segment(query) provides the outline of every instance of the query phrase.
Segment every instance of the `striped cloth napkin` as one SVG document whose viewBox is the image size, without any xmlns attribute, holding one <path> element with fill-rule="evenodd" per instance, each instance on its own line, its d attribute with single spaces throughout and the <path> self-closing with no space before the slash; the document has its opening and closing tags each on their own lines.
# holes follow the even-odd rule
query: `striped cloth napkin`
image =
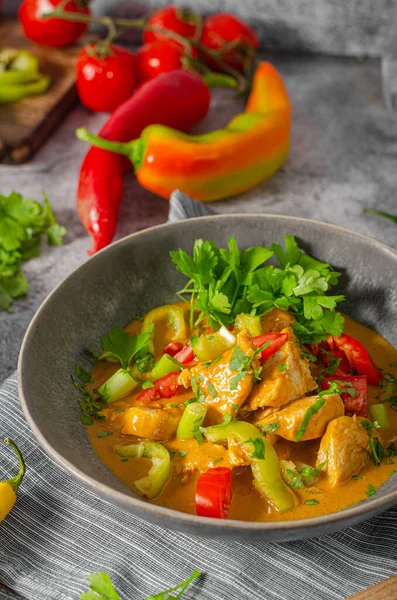
<svg viewBox="0 0 397 600">
<path fill-rule="evenodd" d="M 354 527 L 322 538 L 284 543 L 254 542 L 244 543 L 203 539 L 160 528 L 139 519 L 103 501 L 84 488 L 46 456 L 31 433 L 19 405 L 15 374 L 0 387 L 0 439 L 9 436 L 15 439 L 23 451 L 28 467 L 28 473 L 21 488 L 17 505 L 0 527 L 0 600 L 78 600 L 79 593 L 87 589 L 87 574 L 104 570 L 110 575 L 123 600 L 140 600 L 184 580 L 196 567 L 205 574 L 184 595 L 185 600 L 249 600 L 341 600 L 397 573 L 397 506 L 379 516 Z M 208 213 L 208 209 L 179 194 L 174 194 L 171 202 L 170 221 Z M 15 472 L 15 459 L 12 453 L 2 448 L 0 454 L 0 481 Z"/>
</svg>

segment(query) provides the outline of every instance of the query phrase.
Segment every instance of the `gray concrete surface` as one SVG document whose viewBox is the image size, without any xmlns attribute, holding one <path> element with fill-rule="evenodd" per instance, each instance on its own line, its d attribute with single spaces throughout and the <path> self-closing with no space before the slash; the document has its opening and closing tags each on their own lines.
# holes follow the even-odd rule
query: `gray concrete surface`
<svg viewBox="0 0 397 600">
<path fill-rule="evenodd" d="M 393 246 L 397 246 L 397 226 L 391 222 L 362 213 L 364 208 L 371 207 L 397 213 L 397 122 L 387 110 L 382 99 L 379 61 L 373 59 L 362 62 L 352 59 L 318 57 L 314 58 L 278 56 L 273 61 L 285 77 L 294 107 L 293 130 L 290 156 L 281 171 L 271 180 L 238 197 L 213 204 L 215 210 L 221 212 L 266 212 L 300 216 L 337 224 L 374 237 Z M 65 247 L 56 249 L 43 247 L 42 256 L 26 264 L 25 272 L 30 282 L 28 296 L 14 304 L 13 314 L 0 313 L 0 382 L 15 369 L 19 349 L 26 327 L 43 299 L 60 280 L 86 259 L 90 241 L 79 222 L 75 209 L 75 192 L 79 166 L 87 148 L 75 138 L 74 130 L 83 124 L 95 132 L 107 116 L 91 114 L 78 106 L 31 162 L 20 167 L 0 166 L 0 192 L 7 193 L 14 189 L 27 196 L 39 198 L 43 188 L 47 191 L 59 221 L 68 227 Z M 166 221 L 168 203 L 141 188 L 130 173 L 126 180 L 118 237 Z M 215 94 L 211 113 L 197 130 L 209 130 L 223 125 L 244 106 L 233 98 L 233 92 L 223 92 Z M 60 330 L 59 343 L 62 352 L 62 334 Z M 390 280 L 390 286 L 395 288 L 395 280 Z"/>
</svg>

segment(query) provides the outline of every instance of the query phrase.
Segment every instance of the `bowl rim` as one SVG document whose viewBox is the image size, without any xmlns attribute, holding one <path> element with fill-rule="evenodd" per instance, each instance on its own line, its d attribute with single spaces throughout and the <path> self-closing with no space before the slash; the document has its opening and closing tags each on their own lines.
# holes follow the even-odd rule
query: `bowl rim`
<svg viewBox="0 0 397 600">
<path fill-rule="evenodd" d="M 164 518 L 164 527 L 170 521 L 178 521 L 182 523 L 194 525 L 198 529 L 200 525 L 211 525 L 215 531 L 233 530 L 243 532 L 259 532 L 292 531 L 296 533 L 306 530 L 316 536 L 313 530 L 320 526 L 328 526 L 339 522 L 342 528 L 345 521 L 356 522 L 365 520 L 366 516 L 381 512 L 397 502 L 397 490 L 392 490 L 379 497 L 374 496 L 339 511 L 317 517 L 279 521 L 246 521 L 203 517 L 168 508 L 115 489 L 83 473 L 61 454 L 46 440 L 29 409 L 28 392 L 24 392 L 23 374 L 24 370 L 25 352 L 30 336 L 47 305 L 69 279 L 91 262 L 96 260 L 105 253 L 112 252 L 116 247 L 129 244 L 130 240 L 138 238 L 159 230 L 171 228 L 182 228 L 186 222 L 225 220 L 237 218 L 252 218 L 264 220 L 283 220 L 301 223 L 344 235 L 352 236 L 380 249 L 397 261 L 397 250 L 369 236 L 353 231 L 341 226 L 305 218 L 279 214 L 259 213 L 232 213 L 228 214 L 214 214 L 164 223 L 132 233 L 114 242 L 90 257 L 60 281 L 42 302 L 32 319 L 25 333 L 18 358 L 17 375 L 19 398 L 25 417 L 34 435 L 49 457 L 62 468 L 68 472 L 85 487 L 93 491 L 111 504 L 116 504 L 131 513 L 131 508 L 136 508 L 140 517 L 144 518 L 144 513 L 155 516 L 158 520 Z"/>
</svg>

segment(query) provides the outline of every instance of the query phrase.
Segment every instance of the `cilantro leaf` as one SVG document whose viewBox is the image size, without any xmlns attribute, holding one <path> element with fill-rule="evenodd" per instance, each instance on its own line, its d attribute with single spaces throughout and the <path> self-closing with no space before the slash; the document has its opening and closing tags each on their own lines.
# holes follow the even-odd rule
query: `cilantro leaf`
<svg viewBox="0 0 397 600">
<path fill-rule="evenodd" d="M 374 436 L 373 431 L 380 428 L 379 422 L 378 424 L 377 421 L 372 422 L 364 421 L 361 423 L 368 433 L 369 437 L 369 441 L 367 446 L 367 450 L 372 456 L 373 461 L 376 466 L 380 466 L 382 460 L 387 457 L 385 450 L 380 442 L 378 437 Z"/>
<path fill-rule="evenodd" d="M 325 403 L 325 400 L 320 395 L 319 398 L 307 409 L 305 413 L 302 421 L 299 427 L 295 436 L 295 441 L 300 441 L 304 435 L 308 424 L 310 420 L 320 409 Z M 329 390 L 326 391 L 330 394 Z"/>
<path fill-rule="evenodd" d="M 253 444 L 254 450 L 250 456 L 251 458 L 256 459 L 264 459 L 265 457 L 265 445 L 263 439 L 259 437 L 255 438 L 250 438 L 244 442 L 242 443 L 249 443 Z"/>
<path fill-rule="evenodd" d="M 102 347 L 105 352 L 100 358 L 103 359 L 112 358 L 120 362 L 124 369 L 128 369 L 131 361 L 133 357 L 147 346 L 151 338 L 151 333 L 147 332 L 142 334 L 130 334 L 122 330 L 121 327 L 114 327 L 102 340 Z"/>
</svg>

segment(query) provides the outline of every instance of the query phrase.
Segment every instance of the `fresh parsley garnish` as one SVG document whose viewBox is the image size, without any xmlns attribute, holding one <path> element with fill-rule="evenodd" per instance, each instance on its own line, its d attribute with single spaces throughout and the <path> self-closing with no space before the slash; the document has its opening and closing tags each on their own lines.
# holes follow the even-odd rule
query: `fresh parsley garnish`
<svg viewBox="0 0 397 600">
<path fill-rule="evenodd" d="M 299 249 L 293 236 L 287 235 L 285 239 L 285 250 L 277 244 L 271 244 L 270 249 L 259 246 L 240 251 L 234 237 L 230 238 L 227 249 L 219 248 L 211 241 L 195 240 L 192 256 L 181 250 L 171 252 L 171 257 L 178 270 L 189 278 L 185 286 L 177 295 L 189 302 L 191 313 L 191 327 L 207 318 L 211 329 L 216 330 L 221 325 L 229 326 L 233 323 L 237 315 L 241 313 L 261 315 L 275 307 L 292 311 L 297 321 L 293 326 L 296 334 L 302 343 L 317 343 L 326 339 L 327 335 L 339 336 L 342 332 L 344 320 L 341 314 L 335 311 L 336 305 L 345 299 L 340 295 L 327 295 L 331 287 L 338 283 L 339 273 L 335 272 L 329 264 L 321 262 L 305 254 Z M 280 268 L 265 264 L 273 256 L 279 260 Z"/>
<path fill-rule="evenodd" d="M 380 466 L 381 461 L 386 457 L 386 453 L 382 445 L 377 437 L 373 435 L 373 431 L 380 428 L 379 422 L 375 421 L 372 423 L 368 421 L 364 421 L 360 424 L 367 430 L 369 437 L 369 441 L 367 446 L 367 450 L 372 456 L 373 461 L 376 466 Z"/>
<path fill-rule="evenodd" d="M 393 362 L 389 364 L 389 367 L 397 367 L 397 362 Z"/>
<path fill-rule="evenodd" d="M 76 365 L 75 370 L 75 374 L 78 379 L 80 379 L 81 382 L 86 383 L 91 383 L 93 380 L 92 376 L 86 371 L 81 367 L 78 365 Z"/>
<path fill-rule="evenodd" d="M 279 365 L 278 370 L 281 372 L 287 369 L 288 367 L 289 366 L 285 363 L 283 363 Z"/>
<path fill-rule="evenodd" d="M 259 437 L 255 438 L 250 438 L 243 443 L 252 443 L 254 448 L 254 450 L 250 456 L 253 459 L 264 459 L 265 457 L 265 445 L 263 440 Z"/>
<path fill-rule="evenodd" d="M 397 216 L 381 211 L 376 210 L 372 209 L 365 209 L 364 212 L 367 213 L 373 214 L 384 217 L 396 223 L 397 223 Z"/>
<path fill-rule="evenodd" d="M 237 389 L 238 382 L 246 377 L 247 373 L 248 372 L 243 370 L 232 377 L 230 381 L 230 390 L 233 391 Z"/>
<path fill-rule="evenodd" d="M 366 492 L 366 496 L 369 497 L 375 494 L 376 492 L 376 490 L 374 486 L 370 484 L 368 486 L 368 490 Z"/>
<path fill-rule="evenodd" d="M 357 475 L 353 475 L 352 478 L 354 480 L 361 480 L 362 478 L 361 476 Z"/>
<path fill-rule="evenodd" d="M 319 504 L 319 501 L 315 499 L 309 499 L 305 501 L 305 505 L 310 505 L 308 506 L 317 505 Z"/>
<path fill-rule="evenodd" d="M 212 398 L 215 399 L 217 397 L 217 393 L 215 388 L 212 383 L 208 382 L 207 385 L 208 390 Z"/>
<path fill-rule="evenodd" d="M 396 382 L 396 380 L 394 376 L 388 373 L 383 372 L 383 379 L 390 383 L 392 383 Z"/>
<path fill-rule="evenodd" d="M 397 448 L 395 444 L 393 443 L 390 445 L 389 445 L 387 449 L 388 453 L 390 459 L 397 456 Z"/>
<path fill-rule="evenodd" d="M 319 396 L 315 403 L 308 408 L 305 413 L 302 421 L 299 427 L 295 436 L 295 441 L 300 441 L 304 435 L 307 427 L 310 420 L 320 409 L 325 403 L 324 397 Z M 327 390 L 328 394 L 330 392 Z"/>
<path fill-rule="evenodd" d="M 292 487 L 296 489 L 300 489 L 303 485 L 304 487 L 304 482 L 302 478 L 298 472 L 292 469 L 287 468 L 289 469 L 286 469 L 286 473 L 288 476 L 288 484 Z"/>
<path fill-rule="evenodd" d="M 14 191 L 8 196 L 0 195 L 0 310 L 9 311 L 14 299 L 25 295 L 28 287 L 28 282 L 21 270 L 22 263 L 32 258 L 39 256 L 41 239 L 43 234 L 47 234 L 48 245 L 57 246 L 62 245 L 66 229 L 56 223 L 48 198 L 44 192 L 44 205 L 30 199 L 23 199 L 21 195 Z"/>
<path fill-rule="evenodd" d="M 98 438 L 102 438 L 107 437 L 113 434 L 113 432 L 111 431 L 101 431 L 103 432 L 99 432 L 97 435 Z"/>
<path fill-rule="evenodd" d="M 148 379 L 143 382 L 141 386 L 142 390 L 153 388 L 155 387 L 153 383 L 153 382 Z"/>
<path fill-rule="evenodd" d="M 76 373 L 76 377 L 80 379 L 80 382 L 72 375 L 72 383 L 81 394 L 81 399 L 78 403 L 81 411 L 80 420 L 85 425 L 93 425 L 93 418 L 99 418 L 103 420 L 104 416 L 97 413 L 103 408 L 98 402 L 101 400 L 94 400 L 91 392 L 85 389 L 82 384 L 90 382 L 88 378 L 92 378 L 85 370 L 78 366 L 76 366 L 75 373 Z M 83 379 L 81 379 L 82 375 Z"/>
<path fill-rule="evenodd" d="M 134 356 L 147 347 L 151 339 L 152 332 L 148 332 L 141 334 L 130 334 L 122 330 L 121 327 L 114 327 L 102 340 L 102 347 L 105 352 L 100 358 L 103 359 L 111 358 L 119 361 L 124 369 L 128 369 Z"/>
<path fill-rule="evenodd" d="M 318 467 L 307 466 L 301 469 L 299 472 L 303 477 L 313 478 L 317 478 L 320 476 L 321 472 L 327 463 L 328 461 L 328 457 L 326 460 L 318 465 Z"/>
<path fill-rule="evenodd" d="M 216 457 L 215 457 L 213 461 L 214 464 L 220 462 L 222 459 L 222 457 L 220 456 Z"/>
<path fill-rule="evenodd" d="M 156 362 L 153 354 L 148 350 L 144 349 L 137 353 L 134 358 L 135 367 L 136 366 L 140 373 L 146 373 L 150 372 L 153 368 Z"/>
<path fill-rule="evenodd" d="M 182 457 L 184 457 L 189 453 L 186 451 L 182 450 L 178 450 L 178 454 Z"/>
<path fill-rule="evenodd" d="M 268 424 L 269 425 L 259 425 L 259 429 L 264 433 L 273 433 L 279 428 L 280 424 L 278 421 L 277 422 Z"/>
</svg>

